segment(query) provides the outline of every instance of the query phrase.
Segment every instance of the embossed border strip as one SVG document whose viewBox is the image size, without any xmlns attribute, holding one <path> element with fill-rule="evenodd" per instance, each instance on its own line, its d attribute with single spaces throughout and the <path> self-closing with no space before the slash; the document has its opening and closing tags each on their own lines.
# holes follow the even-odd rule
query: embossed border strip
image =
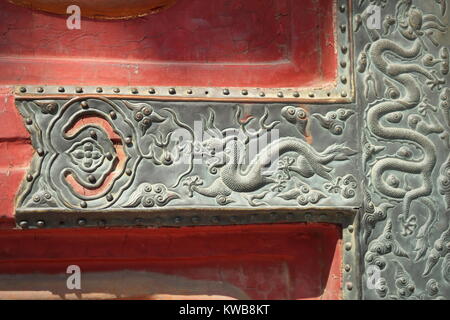
<svg viewBox="0 0 450 320">
<path fill-rule="evenodd" d="M 106 97 L 127 97 L 135 99 L 143 98 L 147 99 L 152 98 L 167 100 L 220 101 L 282 102 L 331 103 L 349 103 L 354 101 L 355 92 L 354 87 L 352 36 L 352 28 L 350 15 L 352 11 L 352 0 L 336 0 L 336 24 L 335 33 L 336 37 L 337 75 L 334 86 L 322 87 L 273 88 L 212 87 L 140 86 L 136 87 L 104 86 L 68 86 L 48 85 L 44 86 L 36 85 L 19 85 L 14 89 L 18 99 L 22 97 L 33 98 L 42 98 L 61 97 L 77 95 L 86 95 L 101 94 Z"/>
</svg>

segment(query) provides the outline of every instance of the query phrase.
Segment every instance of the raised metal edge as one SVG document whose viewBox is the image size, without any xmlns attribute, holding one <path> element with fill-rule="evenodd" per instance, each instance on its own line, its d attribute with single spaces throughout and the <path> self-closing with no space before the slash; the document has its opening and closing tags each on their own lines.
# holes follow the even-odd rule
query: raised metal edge
<svg viewBox="0 0 450 320">
<path fill-rule="evenodd" d="M 65 97 L 100 94 L 106 97 L 116 97 L 137 99 L 141 98 L 146 99 L 153 97 L 163 100 L 223 101 L 243 101 L 280 102 L 333 103 L 352 103 L 355 97 L 353 65 L 352 30 L 350 14 L 352 10 L 352 0 L 336 0 L 336 41 L 337 49 L 337 76 L 334 85 L 318 87 L 282 88 L 203 87 L 169 86 L 138 86 L 134 87 L 112 86 L 82 86 L 70 85 L 66 86 L 50 85 L 16 85 L 14 92 L 18 99 L 32 99 L 55 98 L 50 96 Z"/>
<path fill-rule="evenodd" d="M 360 290 L 358 246 L 357 238 L 359 226 L 358 219 L 360 209 L 348 207 L 298 208 L 286 208 L 282 207 L 264 208 L 193 208 L 166 208 L 148 211 L 138 210 L 130 210 L 126 212 L 122 210 L 99 211 L 95 212 L 50 210 L 21 210 L 16 213 L 17 227 L 24 229 L 67 228 L 75 227 L 82 228 L 94 227 L 99 228 L 132 227 L 189 227 L 266 224 L 320 223 L 340 225 L 342 229 L 342 236 L 340 249 L 342 258 L 341 270 L 342 278 L 341 291 L 343 299 L 350 300 L 360 299 Z"/>
</svg>

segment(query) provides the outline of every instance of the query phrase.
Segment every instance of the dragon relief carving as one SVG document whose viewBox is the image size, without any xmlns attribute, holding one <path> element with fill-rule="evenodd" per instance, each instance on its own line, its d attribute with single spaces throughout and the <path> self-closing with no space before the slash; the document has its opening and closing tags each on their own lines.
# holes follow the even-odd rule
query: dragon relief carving
<svg viewBox="0 0 450 320">
<path fill-rule="evenodd" d="M 327 165 L 335 161 L 344 161 L 357 152 L 342 144 L 333 144 L 319 152 L 302 139 L 294 137 L 282 137 L 270 142 L 254 154 L 250 154 L 252 149 L 251 141 L 269 133 L 279 125 L 279 120 L 266 125 L 268 114 L 267 108 L 259 123 L 260 127 L 257 132 L 252 132 L 247 129 L 248 124 L 254 119 L 250 117 L 244 120 L 240 119 L 242 111 L 238 107 L 235 118 L 241 128 L 239 132 L 227 129 L 219 130 L 214 123 L 215 115 L 211 109 L 207 129 L 217 133 L 197 144 L 197 151 L 200 155 L 210 157 L 209 172 L 217 176 L 211 184 L 205 185 L 199 176 L 189 177 L 183 181 L 188 190 L 191 197 L 196 193 L 208 197 L 215 198 L 218 204 L 226 205 L 235 201 L 230 197 L 233 193 L 244 194 L 260 191 L 267 186 L 278 186 L 282 185 L 283 181 L 275 176 L 271 168 L 281 156 L 288 154 L 292 156 L 283 159 L 285 163 L 281 168 L 289 179 L 293 172 L 302 178 L 310 178 L 314 176 L 318 176 L 328 181 L 332 180 L 331 169 Z M 282 116 L 290 123 L 294 124 L 302 135 L 306 135 L 307 114 L 304 109 L 287 106 L 281 110 Z M 315 204 L 326 196 L 319 192 L 313 192 L 307 196 L 301 191 L 308 186 L 303 186 L 278 196 L 283 199 L 290 200 L 296 199 L 299 205 Z M 249 201 L 250 206 L 254 203 Z"/>
<path fill-rule="evenodd" d="M 448 212 L 442 215 L 443 201 L 448 208 L 449 181 L 448 158 L 441 166 L 438 185 L 435 177 L 440 161 L 440 151 L 449 152 L 449 111 L 448 107 L 449 89 L 447 83 L 449 68 L 449 49 L 440 45 L 438 34 L 448 33 L 448 26 L 435 14 L 423 12 L 422 7 L 434 7 L 430 3 L 408 0 L 358 2 L 358 12 L 354 17 L 354 32 L 366 39 L 358 54 L 356 69 L 360 76 L 362 85 L 360 98 L 366 106 L 364 117 L 366 129 L 362 142 L 363 146 L 362 158 L 367 180 L 364 211 L 362 219 L 361 242 L 365 251 L 365 268 L 376 265 L 382 272 L 383 290 L 373 290 L 379 298 L 405 299 L 442 298 L 442 291 L 438 287 L 436 278 L 425 281 L 438 261 L 447 257 L 444 239 L 437 240 L 439 250 L 435 247 L 429 250 L 437 234 L 438 223 L 449 219 Z M 370 28 L 367 21 L 371 14 L 368 5 L 378 5 L 385 14 L 381 29 Z M 423 264 L 425 272 L 421 275 L 407 273 L 412 262 Z M 446 13 L 446 1 L 434 1 L 443 17 Z M 403 246 L 404 239 L 412 236 L 415 240 L 407 242 L 410 247 Z M 393 228 L 398 229 L 399 240 L 394 240 Z M 445 280 L 445 262 L 442 267 L 442 276 Z M 398 295 L 388 295 L 387 292 L 395 290 Z M 366 294 L 372 297 L 371 291 L 366 289 Z M 437 196 L 439 190 L 443 198 Z M 384 91 L 384 96 L 379 94 Z"/>
<path fill-rule="evenodd" d="M 355 113 L 349 109 L 339 108 L 335 111 L 328 111 L 325 116 L 307 111 L 311 106 L 279 106 L 259 108 L 255 115 L 245 114 L 245 107 L 238 105 L 227 105 L 235 114 L 227 120 L 228 113 L 220 113 L 220 122 L 215 111 L 223 108 L 220 104 L 210 105 L 193 103 L 189 106 L 179 105 L 174 108 L 163 102 L 138 101 L 106 98 L 101 96 L 82 96 L 65 101 L 35 100 L 31 103 L 21 101 L 18 106 L 33 137 L 33 143 L 38 153 L 31 170 L 38 172 L 25 181 L 18 197 L 19 210 L 37 206 L 46 207 L 46 201 L 33 201 L 32 194 L 39 195 L 45 189 L 52 199 L 52 207 L 82 210 L 101 210 L 109 208 L 157 208 L 167 206 L 192 206 L 203 202 L 207 206 L 247 205 L 252 207 L 267 206 L 299 206 L 318 205 L 322 200 L 339 201 L 346 206 L 357 195 L 356 178 L 350 174 L 340 177 L 333 174 L 337 162 L 347 163 L 357 152 L 344 144 L 338 142 L 322 145 L 319 150 L 311 144 L 310 116 L 325 121 L 332 135 L 340 135 L 345 127 L 344 123 Z M 189 107 L 202 110 L 186 116 L 182 111 Z M 215 199 L 215 204 L 208 202 L 208 198 Z M 223 120 L 227 123 L 219 128 Z"/>
</svg>

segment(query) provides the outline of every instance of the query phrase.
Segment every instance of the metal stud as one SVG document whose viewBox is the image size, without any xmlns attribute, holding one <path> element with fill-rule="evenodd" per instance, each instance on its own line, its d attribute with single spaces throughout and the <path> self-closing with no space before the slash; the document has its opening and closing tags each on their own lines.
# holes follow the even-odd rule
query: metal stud
<svg viewBox="0 0 450 320">
<path fill-rule="evenodd" d="M 95 176 L 91 175 L 88 176 L 88 181 L 93 184 L 94 182 L 95 184 L 96 180 Z"/>
<path fill-rule="evenodd" d="M 37 88 L 37 92 L 40 93 L 44 92 L 44 89 L 42 87 L 38 87 L 40 88 Z"/>
<path fill-rule="evenodd" d="M 248 95 L 248 90 L 244 89 L 241 91 L 242 95 Z"/>
<path fill-rule="evenodd" d="M 349 242 L 348 241 L 345 245 L 345 249 L 346 251 L 350 251 L 352 248 L 352 244 Z"/>
<path fill-rule="evenodd" d="M 82 93 L 83 91 L 84 90 L 80 87 L 78 87 L 75 89 L 76 93 Z"/>
<path fill-rule="evenodd" d="M 223 92 L 224 95 L 229 95 L 230 93 L 229 89 L 224 89 Z"/>
<path fill-rule="evenodd" d="M 118 88 L 114 88 L 113 91 L 115 93 L 119 93 L 120 91 L 120 89 Z"/>
<path fill-rule="evenodd" d="M 277 94 L 278 97 L 281 98 L 284 96 L 283 92 L 279 91 Z"/>
<path fill-rule="evenodd" d="M 176 92 L 175 88 L 170 88 L 169 90 L 169 94 L 173 95 L 177 93 Z"/>
<path fill-rule="evenodd" d="M 129 176 L 131 176 L 132 172 L 133 171 L 129 168 L 128 167 L 125 171 L 125 173 Z"/>
<path fill-rule="evenodd" d="M 95 131 L 94 130 L 90 130 L 90 134 L 91 138 L 96 139 L 97 137 L 97 135 Z"/>
<path fill-rule="evenodd" d="M 80 104 L 83 109 L 85 109 L 89 108 L 87 101 L 82 101 Z"/>
<path fill-rule="evenodd" d="M 340 12 L 343 13 L 345 12 L 346 8 L 346 7 L 343 3 L 340 7 Z"/>
<path fill-rule="evenodd" d="M 343 97 L 347 97 L 347 93 L 348 92 L 344 91 L 342 92 L 341 93 L 342 98 Z"/>
<path fill-rule="evenodd" d="M 340 29 L 342 33 L 345 33 L 346 31 L 346 26 L 347 25 L 344 24 L 340 25 Z"/>
<path fill-rule="evenodd" d="M 155 94 L 156 92 L 154 88 L 151 88 L 148 90 L 149 94 Z"/>
<path fill-rule="evenodd" d="M 106 199 L 109 203 L 110 202 L 113 200 L 113 196 L 110 194 L 109 193 L 106 197 Z"/>
<path fill-rule="evenodd" d="M 82 218 L 80 219 L 78 219 L 77 224 L 80 226 L 85 226 L 87 223 L 86 219 Z"/>
<path fill-rule="evenodd" d="M 193 93 L 193 90 L 189 89 L 187 90 L 187 94 L 189 94 L 189 95 Z"/>
<path fill-rule="evenodd" d="M 298 93 L 296 90 L 293 94 L 294 97 L 296 98 L 300 97 L 299 91 Z"/>
<path fill-rule="evenodd" d="M 351 266 L 348 264 L 347 263 L 344 267 L 344 269 L 346 272 L 350 272 L 351 270 Z"/>
<path fill-rule="evenodd" d="M 342 68 L 346 68 L 347 65 L 346 61 L 341 61 L 340 64 Z"/>
<path fill-rule="evenodd" d="M 26 122 L 27 125 L 31 125 L 33 122 L 31 118 L 27 118 L 25 122 Z"/>
<path fill-rule="evenodd" d="M 348 52 L 348 48 L 346 46 L 342 46 L 341 48 L 341 52 L 344 54 L 346 54 Z"/>
<path fill-rule="evenodd" d="M 23 220 L 21 221 L 20 221 L 18 225 L 22 228 L 24 229 L 28 228 L 29 224 L 28 221 L 24 220 Z"/>
<path fill-rule="evenodd" d="M 22 93 L 25 93 L 27 91 L 25 87 L 20 87 L 19 91 Z"/>
<path fill-rule="evenodd" d="M 346 84 L 347 82 L 347 78 L 345 76 L 341 76 L 340 79 L 343 84 Z"/>
<path fill-rule="evenodd" d="M 96 90 L 97 93 L 102 93 L 103 91 L 104 90 L 100 87 L 97 87 Z"/>
<path fill-rule="evenodd" d="M 354 229 L 353 225 L 349 225 L 348 228 L 347 228 L 350 233 L 353 233 Z"/>
<path fill-rule="evenodd" d="M 127 145 L 131 144 L 132 142 L 132 138 L 130 137 L 126 137 L 125 140 L 124 140 Z"/>
<path fill-rule="evenodd" d="M 351 282 L 347 282 L 346 285 L 347 290 L 351 291 L 353 288 L 353 283 Z"/>
<path fill-rule="evenodd" d="M 132 88 L 131 90 L 132 94 L 138 94 L 138 89 L 136 88 Z"/>
<path fill-rule="evenodd" d="M 30 182 L 33 180 L 33 176 L 30 174 L 29 173 L 26 177 L 26 179 L 29 183 Z"/>
<path fill-rule="evenodd" d="M 315 96 L 316 95 L 312 92 L 311 91 L 308 95 L 310 98 L 314 98 Z"/>
<path fill-rule="evenodd" d="M 113 120 L 117 118 L 117 116 L 115 112 L 113 111 L 111 111 L 110 114 L 110 116 Z"/>
<path fill-rule="evenodd" d="M 63 93 L 61 92 L 65 92 L 65 88 L 63 87 L 59 87 L 58 90 L 58 92 Z"/>
<path fill-rule="evenodd" d="M 83 200 L 80 204 L 81 209 L 82 208 L 86 208 L 87 207 L 87 203 L 84 201 Z"/>
<path fill-rule="evenodd" d="M 39 156 L 43 156 L 44 154 L 44 150 L 40 148 L 37 149 L 37 153 Z"/>
<path fill-rule="evenodd" d="M 113 159 L 113 155 L 109 152 L 107 152 L 105 156 L 106 156 L 107 159 L 111 161 Z"/>
<path fill-rule="evenodd" d="M 45 227 L 45 221 L 41 220 L 40 220 L 36 222 L 36 226 L 39 228 L 41 228 Z"/>
<path fill-rule="evenodd" d="M 261 97 L 265 97 L 265 93 L 264 92 L 260 92 L 259 95 Z"/>
</svg>

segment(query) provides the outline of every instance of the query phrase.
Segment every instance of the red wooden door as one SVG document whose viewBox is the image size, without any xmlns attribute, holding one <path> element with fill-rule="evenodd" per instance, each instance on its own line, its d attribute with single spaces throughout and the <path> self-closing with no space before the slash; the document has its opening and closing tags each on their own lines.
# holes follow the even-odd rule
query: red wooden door
<svg viewBox="0 0 450 320">
<path fill-rule="evenodd" d="M 269 88 L 329 88 L 328 97 L 338 94 L 337 100 L 347 96 L 333 89 L 338 75 L 338 54 L 336 46 L 336 2 L 331 0 L 275 1 L 258 0 L 236 1 L 179 0 L 174 6 L 156 14 L 129 20 L 104 21 L 82 18 L 80 30 L 67 30 L 66 17 L 23 8 L 4 1 L 0 2 L 0 105 L 3 123 L 0 133 L 0 192 L 1 221 L 0 238 L 0 298 L 30 297 L 35 298 L 79 297 L 86 298 L 225 298 L 250 299 L 342 299 L 343 276 L 342 229 L 338 225 L 322 223 L 302 223 L 168 228 L 87 228 L 18 230 L 14 221 L 15 199 L 21 181 L 26 178 L 33 152 L 29 135 L 15 105 L 14 85 L 32 86 L 115 87 L 147 87 L 169 100 L 187 100 L 191 94 L 198 100 L 215 101 L 225 94 L 236 95 L 234 100 L 245 101 L 258 95 L 254 88 L 266 88 L 266 102 L 277 98 L 277 91 Z M 66 268 L 71 265 L 78 265 L 82 272 L 82 290 L 71 290 L 66 287 Z M 167 87 L 189 87 L 210 88 L 184 93 L 167 91 Z M 296 99 L 296 90 L 290 90 L 288 99 Z M 227 93 L 222 88 L 236 88 Z"/>
</svg>

